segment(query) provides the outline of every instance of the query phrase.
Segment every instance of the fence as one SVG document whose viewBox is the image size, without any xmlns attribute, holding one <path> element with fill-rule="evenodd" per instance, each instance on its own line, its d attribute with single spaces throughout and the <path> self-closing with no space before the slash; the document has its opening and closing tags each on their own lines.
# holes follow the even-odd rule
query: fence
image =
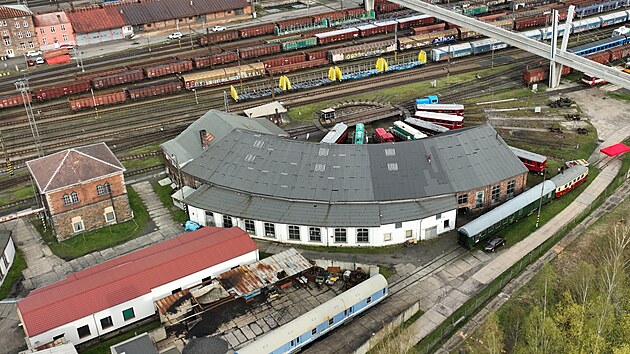
<svg viewBox="0 0 630 354">
<path fill-rule="evenodd" d="M 521 273 L 521 271 L 534 261 L 538 259 L 546 252 L 550 249 L 572 229 L 580 224 L 595 208 L 599 208 L 610 195 L 627 180 L 625 171 L 622 176 L 614 179 L 598 198 L 597 198 L 585 209 L 573 218 L 552 236 L 507 270 L 481 291 L 478 295 L 471 299 L 459 308 L 440 325 L 428 336 L 419 343 L 415 348 L 417 353 L 423 354 L 428 353 L 433 353 L 435 347 L 449 337 L 465 319 L 473 315 L 489 300 L 497 294 L 508 282 Z"/>
</svg>

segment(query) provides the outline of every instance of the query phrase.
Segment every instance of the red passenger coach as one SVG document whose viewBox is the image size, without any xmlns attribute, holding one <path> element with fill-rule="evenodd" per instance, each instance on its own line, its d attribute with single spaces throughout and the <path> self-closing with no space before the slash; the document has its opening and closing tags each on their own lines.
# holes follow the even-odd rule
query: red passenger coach
<svg viewBox="0 0 630 354">
<path fill-rule="evenodd" d="M 449 129 L 458 129 L 463 127 L 463 123 L 464 117 L 454 114 L 439 113 L 433 112 L 422 111 L 418 111 L 414 114 L 416 118 L 429 122 L 445 127 Z"/>
<path fill-rule="evenodd" d="M 375 131 L 375 140 L 379 142 L 379 143 L 394 142 L 395 140 L 394 136 L 383 128 L 376 128 Z"/>
<path fill-rule="evenodd" d="M 464 117 L 464 105 L 458 104 L 416 104 L 416 111 L 422 111 L 438 113 L 454 114 L 460 116 Z"/>
<path fill-rule="evenodd" d="M 555 192 L 555 197 L 559 197 L 563 195 L 576 188 L 585 181 L 588 176 L 588 167 L 581 165 L 575 165 L 570 167 L 557 175 L 550 180 L 555 183 L 556 187 Z"/>
<path fill-rule="evenodd" d="M 514 147 L 510 146 L 510 148 L 514 153 L 522 162 L 527 169 L 533 172 L 541 174 L 546 167 L 547 159 L 545 156 L 541 155 L 528 151 Z"/>
</svg>

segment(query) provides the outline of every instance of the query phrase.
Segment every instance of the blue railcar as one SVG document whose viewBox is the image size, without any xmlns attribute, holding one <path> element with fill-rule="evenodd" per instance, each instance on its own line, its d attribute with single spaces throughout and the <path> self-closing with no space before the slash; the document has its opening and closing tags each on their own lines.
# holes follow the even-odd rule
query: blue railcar
<svg viewBox="0 0 630 354">
<path fill-rule="evenodd" d="M 508 46 L 506 43 L 492 39 L 485 39 L 470 43 L 472 48 L 472 51 L 475 55 L 496 50 L 507 48 Z"/>
<path fill-rule="evenodd" d="M 387 280 L 379 274 L 370 278 L 290 322 L 274 330 L 245 346 L 236 350 L 235 354 L 259 354 L 268 353 L 272 354 L 293 353 L 316 340 L 320 337 L 367 310 L 386 298 L 389 292 Z"/>
<path fill-rule="evenodd" d="M 430 95 L 423 98 L 416 99 L 416 105 L 421 104 L 435 104 L 439 103 L 438 101 L 438 97 L 434 95 Z"/>
<path fill-rule="evenodd" d="M 542 33 L 540 29 L 533 29 L 535 30 L 530 30 L 522 32 L 518 32 L 523 36 L 532 39 L 537 40 L 541 40 L 542 36 Z"/>
<path fill-rule="evenodd" d="M 574 21 L 572 24 L 572 33 L 578 33 L 591 30 L 602 27 L 602 21 L 600 17 L 594 17 L 596 18 L 591 18 Z M 550 34 L 548 38 L 552 37 Z"/>
<path fill-rule="evenodd" d="M 607 38 L 593 42 L 578 46 L 570 48 L 569 51 L 577 55 L 583 56 L 620 46 L 626 44 L 630 43 L 630 36 L 622 35 L 623 36 L 618 36 Z"/>
<path fill-rule="evenodd" d="M 470 43 L 464 43 L 460 44 L 443 46 L 438 48 L 431 49 L 431 59 L 434 61 L 441 61 L 446 60 L 450 57 L 451 59 L 461 57 L 468 56 L 472 54 L 472 49 Z"/>
</svg>

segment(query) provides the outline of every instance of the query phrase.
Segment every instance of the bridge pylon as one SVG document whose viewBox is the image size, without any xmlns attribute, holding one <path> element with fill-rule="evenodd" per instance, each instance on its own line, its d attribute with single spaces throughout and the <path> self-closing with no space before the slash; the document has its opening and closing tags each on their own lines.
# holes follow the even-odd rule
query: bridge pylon
<svg viewBox="0 0 630 354">
<path fill-rule="evenodd" d="M 558 32 L 558 10 L 552 10 L 553 15 L 552 22 L 552 33 L 551 44 L 550 63 L 549 86 L 551 88 L 555 88 L 559 86 L 563 65 L 556 62 L 555 58 L 559 50 L 562 53 L 566 52 L 571 29 L 572 20 L 574 15 L 575 5 L 569 6 L 566 20 L 564 28 L 563 38 L 560 49 L 557 48 Z"/>
</svg>

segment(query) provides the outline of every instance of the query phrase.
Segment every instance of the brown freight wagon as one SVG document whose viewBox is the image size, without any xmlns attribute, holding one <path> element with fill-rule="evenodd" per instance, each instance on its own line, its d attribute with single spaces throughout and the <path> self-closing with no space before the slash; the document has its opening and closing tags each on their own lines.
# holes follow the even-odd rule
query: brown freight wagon
<svg viewBox="0 0 630 354">
<path fill-rule="evenodd" d="M 124 102 L 128 99 L 125 91 L 121 90 L 122 91 L 118 91 L 107 93 L 100 93 L 92 95 L 88 95 L 76 98 L 69 99 L 69 102 L 71 110 L 76 112 L 82 109 L 89 108 L 96 106 L 100 106 L 111 105 Z"/>
<path fill-rule="evenodd" d="M 221 31 L 207 34 L 199 37 L 199 44 L 203 46 L 207 46 L 208 44 L 212 45 L 213 44 L 231 41 L 239 39 L 239 32 L 236 30 L 229 30 L 225 31 Z"/>
<path fill-rule="evenodd" d="M 281 43 L 270 43 L 266 44 L 252 47 L 248 47 L 239 49 L 239 55 L 241 59 L 247 59 L 267 55 L 279 53 L 281 52 Z"/>
<path fill-rule="evenodd" d="M 318 51 L 310 52 L 305 52 L 307 60 L 311 60 L 324 59 L 328 57 L 328 51 L 326 50 L 322 51 Z"/>
<path fill-rule="evenodd" d="M 224 52 L 224 53 L 213 55 L 212 56 L 198 57 L 193 59 L 194 65 L 197 68 L 205 68 L 210 66 L 223 64 L 238 61 L 238 56 L 236 52 Z"/>
<path fill-rule="evenodd" d="M 186 72 L 192 70 L 193 66 L 192 61 L 188 60 L 184 60 L 168 64 L 161 65 L 149 67 L 145 67 L 143 70 L 146 78 L 152 78 L 164 76 L 176 73 Z"/>
<path fill-rule="evenodd" d="M 355 8 L 349 9 L 345 11 L 348 17 L 357 17 L 365 13 L 366 12 L 364 8 L 360 7 L 359 8 Z"/>
<path fill-rule="evenodd" d="M 285 65 L 300 63 L 305 61 L 306 57 L 304 54 L 297 54 L 299 55 L 294 55 L 282 57 L 273 58 L 269 59 L 263 61 L 265 68 L 272 68 L 279 67 Z"/>
<path fill-rule="evenodd" d="M 117 73 L 123 72 L 128 70 L 127 68 L 123 67 L 119 68 L 117 68 L 103 71 L 84 73 L 78 73 L 74 75 L 77 80 L 88 80 L 97 77 L 101 77 L 111 75 Z"/>
<path fill-rule="evenodd" d="M 602 64 L 606 64 L 610 61 L 612 54 L 610 51 L 601 51 L 603 52 L 594 53 L 585 57 L 595 62 Z"/>
<path fill-rule="evenodd" d="M 335 12 L 330 12 L 318 14 L 312 16 L 312 22 L 315 24 L 321 24 L 323 20 L 324 19 L 328 19 L 333 20 L 342 19 L 346 17 L 346 13 L 342 11 L 333 11 Z"/>
<path fill-rule="evenodd" d="M 378 14 L 393 12 L 400 10 L 402 8 L 400 5 L 392 3 L 386 2 L 382 4 L 380 4 L 375 6 L 376 12 Z"/>
<path fill-rule="evenodd" d="M 0 97 L 0 108 L 6 108 L 20 106 L 24 103 L 23 99 L 21 94 L 15 94 L 13 95 Z M 27 92 L 27 97 L 30 102 L 31 99 L 31 94 Z"/>
<path fill-rule="evenodd" d="M 143 70 L 140 69 L 128 70 L 127 71 L 107 76 L 98 77 L 91 79 L 92 87 L 95 89 L 100 89 L 118 85 L 127 83 L 131 83 L 139 81 L 143 79 L 144 75 Z"/>
<path fill-rule="evenodd" d="M 239 29 L 238 31 L 241 38 L 247 38 L 265 35 L 274 34 L 275 29 L 275 25 L 272 23 L 267 24 Z"/>
<path fill-rule="evenodd" d="M 84 80 L 82 81 L 76 81 L 68 83 L 34 89 L 35 97 L 38 100 L 49 100 L 57 98 L 68 95 L 85 92 L 89 91 L 91 87 L 89 80 Z"/>
<path fill-rule="evenodd" d="M 166 82 L 139 87 L 127 88 L 131 99 L 142 99 L 147 97 L 151 97 L 176 92 L 180 92 L 182 89 L 182 84 L 179 79 Z"/>
<path fill-rule="evenodd" d="M 321 59 L 316 59 L 292 64 L 275 67 L 268 68 L 267 71 L 270 74 L 276 74 L 287 73 L 309 68 L 325 65 L 329 63 L 328 59 L 323 58 Z"/>
<path fill-rule="evenodd" d="M 143 61 L 142 63 L 136 64 L 126 65 L 129 70 L 139 69 L 143 69 L 145 67 L 151 66 L 155 66 L 165 64 L 176 62 L 179 59 L 173 58 L 159 58 L 161 59 L 157 59 L 148 61 Z"/>
<path fill-rule="evenodd" d="M 417 27 L 412 28 L 412 34 L 416 35 L 420 34 L 429 33 L 435 31 L 440 31 L 445 29 L 446 25 L 445 23 L 439 23 L 441 24 L 436 24 L 432 25 Z"/>
<path fill-rule="evenodd" d="M 630 44 L 628 44 L 615 48 L 613 48 L 609 50 L 611 53 L 611 61 L 613 61 L 629 57 L 630 55 Z"/>
<path fill-rule="evenodd" d="M 486 22 L 492 22 L 496 21 L 501 17 L 505 16 L 508 14 L 505 12 L 501 12 L 503 13 L 491 14 L 493 15 L 482 16 L 477 18 L 478 20 Z"/>
<path fill-rule="evenodd" d="M 312 24 L 313 21 L 311 17 L 300 17 L 302 18 L 297 18 L 285 20 L 277 22 L 276 21 L 276 26 L 281 30 L 288 28 L 299 27 L 307 26 L 311 24 Z"/>
</svg>

